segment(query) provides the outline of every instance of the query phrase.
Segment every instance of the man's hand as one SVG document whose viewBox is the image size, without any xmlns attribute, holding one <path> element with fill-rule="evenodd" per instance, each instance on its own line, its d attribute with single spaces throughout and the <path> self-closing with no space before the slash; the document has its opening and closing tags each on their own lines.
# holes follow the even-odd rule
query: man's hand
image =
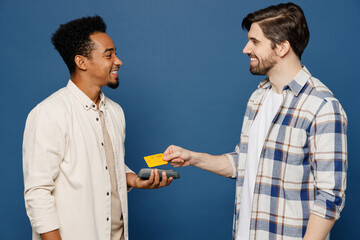
<svg viewBox="0 0 360 240">
<path fill-rule="evenodd" d="M 192 152 L 188 150 L 182 148 L 178 146 L 172 145 L 168 147 L 163 154 L 164 154 L 164 156 L 163 160 L 167 161 L 174 167 L 183 167 L 191 165 L 191 163 L 190 161 L 192 157 Z"/>
<path fill-rule="evenodd" d="M 128 173 L 126 174 L 127 180 L 127 185 L 130 187 L 145 189 L 155 189 L 167 186 L 171 183 L 173 179 L 172 177 L 168 178 L 165 172 L 162 173 L 162 179 L 160 182 L 160 178 L 158 169 L 153 169 L 150 174 L 150 176 L 148 180 L 146 180 L 139 178 L 136 174 L 132 173 Z"/>
<path fill-rule="evenodd" d="M 225 155 L 221 155 L 217 156 L 205 153 L 201 153 L 192 151 L 182 148 L 178 146 L 170 145 L 165 151 L 163 160 L 167 161 L 174 167 L 183 167 L 191 165 L 217 174 L 225 177 L 229 177 L 233 175 L 233 168 L 231 163 L 229 159 Z"/>
</svg>

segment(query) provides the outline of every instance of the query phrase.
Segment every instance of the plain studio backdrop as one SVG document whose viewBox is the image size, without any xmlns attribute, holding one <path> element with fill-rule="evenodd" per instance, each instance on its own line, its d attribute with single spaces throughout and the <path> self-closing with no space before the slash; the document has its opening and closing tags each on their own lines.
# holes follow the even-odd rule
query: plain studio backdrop
<svg viewBox="0 0 360 240">
<path fill-rule="evenodd" d="M 124 63 L 119 72 L 120 86 L 115 90 L 104 88 L 104 93 L 124 108 L 127 124 L 126 151 L 125 162 L 136 172 L 146 166 L 143 156 L 163 152 L 169 144 L 175 144 L 194 150 L 217 154 L 231 152 L 238 142 L 247 99 L 263 78 L 252 76 L 249 71 L 249 56 L 243 55 L 242 50 L 247 41 L 247 33 L 241 29 L 241 21 L 248 13 L 281 2 L 272 0 L 114 0 L 110 1 L 84 0 L 64 0 L 60 1 L 44 0 L 0 0 L 0 55 L 2 99 L 0 148 L 1 152 L 0 189 L 0 239 L 31 239 L 31 227 L 24 208 L 22 165 L 22 140 L 26 117 L 30 110 L 52 93 L 65 86 L 69 78 L 68 70 L 49 40 L 59 25 L 76 18 L 98 14 L 103 17 L 108 27 L 108 33 L 115 42 L 118 56 Z M 302 0 L 295 0 L 305 12 L 310 31 L 310 41 L 301 61 L 312 73 L 329 87 L 340 101 L 348 116 L 348 157 L 349 161 L 347 199 L 341 217 L 332 230 L 332 239 L 360 239 L 359 201 L 360 195 L 359 187 L 360 151 L 358 138 L 360 133 L 359 96 L 360 4 L 360 0 Z M 158 240 L 231 239 L 235 189 L 235 181 L 192 167 L 178 169 L 181 177 L 168 187 L 157 190 L 141 190 L 135 189 L 128 193 L 129 200 L 130 240 L 154 239 Z"/>
</svg>

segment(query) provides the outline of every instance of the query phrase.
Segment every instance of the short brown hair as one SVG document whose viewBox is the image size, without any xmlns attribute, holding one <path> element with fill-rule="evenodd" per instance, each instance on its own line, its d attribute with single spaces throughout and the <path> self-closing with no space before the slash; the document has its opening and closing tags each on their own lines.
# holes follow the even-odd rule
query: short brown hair
<svg viewBox="0 0 360 240">
<path fill-rule="evenodd" d="M 303 10 L 297 5 L 289 2 L 290 3 L 284 3 L 268 7 L 249 14 L 243 19 L 242 24 L 242 29 L 249 31 L 252 23 L 258 23 L 264 34 L 266 38 L 270 39 L 274 48 L 276 44 L 279 44 L 284 41 L 289 41 L 290 44 L 293 50 L 300 60 L 302 55 L 302 54 L 308 44 L 310 35 L 307 23 L 304 14 Z"/>
</svg>

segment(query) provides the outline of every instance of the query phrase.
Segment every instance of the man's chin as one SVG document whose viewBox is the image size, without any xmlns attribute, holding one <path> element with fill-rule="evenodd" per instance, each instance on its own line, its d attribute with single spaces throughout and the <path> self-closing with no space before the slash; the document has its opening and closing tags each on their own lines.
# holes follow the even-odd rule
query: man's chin
<svg viewBox="0 0 360 240">
<path fill-rule="evenodd" d="M 251 74 L 256 75 L 262 76 L 267 74 L 265 73 L 251 68 L 250 69 Z"/>
<path fill-rule="evenodd" d="M 250 67 L 250 70 L 251 74 L 256 75 L 263 76 L 267 75 L 271 68 L 271 67 L 261 69 L 259 68 L 254 67 Z"/>
<path fill-rule="evenodd" d="M 109 87 L 113 89 L 115 89 L 119 86 L 119 82 L 117 78 L 115 82 L 110 82 L 106 85 Z"/>
</svg>

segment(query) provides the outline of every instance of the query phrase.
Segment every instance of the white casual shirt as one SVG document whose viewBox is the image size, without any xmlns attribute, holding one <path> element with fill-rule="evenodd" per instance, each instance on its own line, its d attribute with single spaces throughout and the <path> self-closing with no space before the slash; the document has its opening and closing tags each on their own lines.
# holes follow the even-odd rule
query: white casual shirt
<svg viewBox="0 0 360 240">
<path fill-rule="evenodd" d="M 252 125 L 249 133 L 248 154 L 246 160 L 245 174 L 243 187 L 243 191 L 240 208 L 240 213 L 236 240 L 249 240 L 249 233 L 251 216 L 252 202 L 258 166 L 258 162 L 260 157 L 264 142 L 271 124 L 283 100 L 282 94 L 277 94 L 271 89 L 267 94 L 263 103 Z"/>
<path fill-rule="evenodd" d="M 33 239 L 40 239 L 39 234 L 58 229 L 63 240 L 78 240 L 82 239 L 91 240 L 110 240 L 111 224 L 111 186 L 103 142 L 103 134 L 98 110 L 95 104 L 70 80 L 65 88 L 61 89 L 35 107 L 30 113 L 26 123 L 23 142 L 23 165 L 25 189 L 25 205 L 33 230 Z M 128 240 L 128 218 L 126 173 L 132 172 L 124 163 L 125 120 L 122 108 L 102 94 L 99 109 L 104 112 L 106 125 L 114 150 L 117 184 L 120 198 L 124 223 L 124 237 Z"/>
</svg>

